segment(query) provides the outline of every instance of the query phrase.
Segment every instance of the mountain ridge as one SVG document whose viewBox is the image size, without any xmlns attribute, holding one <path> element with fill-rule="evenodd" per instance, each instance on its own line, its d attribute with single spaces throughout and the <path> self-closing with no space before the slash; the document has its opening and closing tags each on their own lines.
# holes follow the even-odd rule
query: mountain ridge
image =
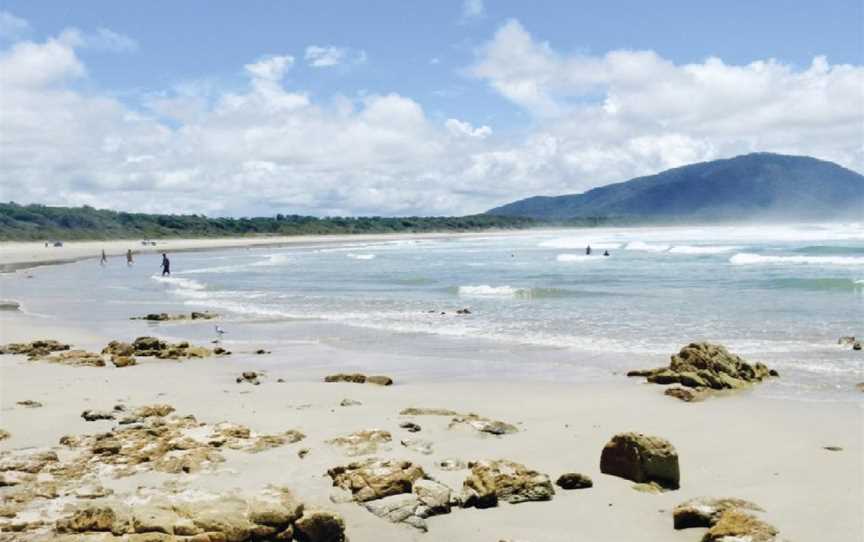
<svg viewBox="0 0 864 542">
<path fill-rule="evenodd" d="M 533 196 L 491 209 L 487 214 L 548 220 L 563 220 L 596 216 L 656 219 L 661 218 L 686 219 L 811 219 L 864 217 L 864 176 L 832 162 L 809 157 L 760 152 L 682 166 L 661 172 L 595 188 L 582 193 L 556 196 Z"/>
</svg>

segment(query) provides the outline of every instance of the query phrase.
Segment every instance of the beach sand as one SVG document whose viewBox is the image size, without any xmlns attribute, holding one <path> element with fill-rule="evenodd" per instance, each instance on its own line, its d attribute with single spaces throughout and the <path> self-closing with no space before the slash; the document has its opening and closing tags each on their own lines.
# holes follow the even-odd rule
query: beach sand
<svg viewBox="0 0 864 542">
<path fill-rule="evenodd" d="M 232 356 L 178 361 L 142 360 L 136 367 L 77 367 L 28 361 L 22 356 L 0 356 L 0 427 L 12 435 L 0 443 L 0 451 L 55 446 L 62 435 L 100 433 L 116 427 L 114 421 L 85 422 L 80 415 L 84 409 L 110 410 L 118 402 L 134 407 L 165 402 L 205 423 L 234 422 L 266 434 L 298 429 L 307 436 L 300 442 L 253 454 L 225 451 L 225 462 L 192 474 L 143 473 L 128 478 L 99 480 L 118 494 L 171 481 L 181 487 L 226 492 L 238 489 L 256 490 L 271 484 L 287 486 L 304 502 L 342 515 L 351 542 L 406 541 L 699 541 L 706 529 L 673 530 L 671 509 L 693 497 L 733 497 L 754 501 L 766 511 L 758 516 L 780 530 L 778 540 L 838 542 L 864 539 L 864 402 L 812 402 L 761 398 L 750 392 L 686 404 L 663 395 L 661 387 L 622 377 L 615 383 L 560 384 L 544 382 L 424 380 L 411 372 L 390 371 L 394 386 L 322 382 L 326 374 L 359 367 L 376 374 L 375 363 L 387 356 L 387 367 L 412 366 L 411 356 L 354 351 L 321 344 L 283 344 L 266 355 L 254 355 L 251 347 L 237 348 Z M 411 460 L 421 465 L 431 477 L 459 490 L 468 470 L 444 471 L 435 464 L 443 459 L 511 459 L 555 478 L 566 472 L 580 472 L 593 478 L 593 488 L 569 491 L 558 489 L 552 501 L 506 504 L 490 509 L 460 509 L 427 519 L 428 533 L 378 518 L 356 503 L 336 502 L 327 470 L 368 456 L 351 457 L 324 441 L 364 429 L 386 429 L 393 439 L 371 456 Z M 655 494 L 635 491 L 629 481 L 599 472 L 600 451 L 615 433 L 636 431 L 668 438 L 680 455 L 681 489 Z M 0 344 L 38 338 L 54 338 L 96 352 L 112 339 L 128 340 L 135 337 L 106 337 L 71 322 L 41 319 L 14 311 L 0 313 Z M 406 407 L 437 407 L 478 414 L 517 425 L 519 432 L 500 436 L 448 428 L 449 416 L 406 417 L 399 414 Z M 432 443 L 433 453 L 428 455 L 402 447 L 400 440 L 419 437 Z M 241 371 L 264 371 L 260 386 L 234 382 Z M 85 255 L 106 244 L 76 245 L 74 254 Z M 413 434 L 398 426 L 402 421 L 416 421 L 423 429 Z M 37 256 L 17 260 L 4 249 L 4 263 L 34 262 Z M 25 400 L 40 401 L 42 408 L 25 408 L 16 403 Z M 138 335 L 150 335 L 160 330 L 142 323 Z M 305 359 L 304 369 L 292 369 L 292 360 Z M 339 406 L 343 398 L 361 402 L 354 406 Z M 124 251 L 126 246 L 116 241 L 109 250 Z M 170 250 L 194 247 L 175 241 Z M 301 447 L 310 449 L 304 459 L 297 456 Z"/>
</svg>

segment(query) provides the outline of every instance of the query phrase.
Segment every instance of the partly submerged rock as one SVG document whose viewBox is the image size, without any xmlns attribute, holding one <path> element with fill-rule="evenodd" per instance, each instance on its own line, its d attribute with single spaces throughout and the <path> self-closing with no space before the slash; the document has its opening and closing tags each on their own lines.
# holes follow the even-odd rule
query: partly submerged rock
<svg viewBox="0 0 864 542">
<path fill-rule="evenodd" d="M 618 476 L 638 483 L 655 482 L 666 488 L 675 489 L 679 487 L 680 478 L 678 458 L 677 452 L 670 442 L 660 437 L 650 436 L 640 433 L 618 433 L 605 446 L 601 454 L 600 469 L 602 473 Z"/>
<path fill-rule="evenodd" d="M 349 491 L 356 502 L 364 502 L 402 493 L 410 493 L 415 481 L 426 478 L 426 474 L 420 466 L 409 461 L 368 459 L 364 461 L 351 463 L 347 465 L 332 468 L 327 471 L 335 486 Z"/>
<path fill-rule="evenodd" d="M 565 473 L 559 476 L 559 477 L 556 481 L 556 485 L 564 490 L 568 490 L 589 488 L 593 486 L 593 481 L 589 476 L 579 473 L 572 472 L 574 473 Z"/>
<path fill-rule="evenodd" d="M 468 464 L 471 469 L 470 475 L 463 483 L 463 487 L 466 494 L 464 505 L 480 508 L 495 507 L 499 501 L 515 503 L 550 500 L 555 493 L 554 488 L 548 476 L 528 468 L 521 464 L 507 460 L 485 460 Z"/>
</svg>

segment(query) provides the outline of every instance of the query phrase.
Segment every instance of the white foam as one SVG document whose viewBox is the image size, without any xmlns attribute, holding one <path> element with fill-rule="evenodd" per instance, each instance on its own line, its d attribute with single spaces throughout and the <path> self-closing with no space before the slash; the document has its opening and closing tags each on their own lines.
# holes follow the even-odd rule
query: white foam
<svg viewBox="0 0 864 542">
<path fill-rule="evenodd" d="M 633 241 L 628 243 L 624 248 L 627 250 L 643 251 L 652 252 L 665 252 L 670 249 L 670 245 L 666 244 L 651 244 L 640 241 Z"/>
<path fill-rule="evenodd" d="M 272 254 L 267 256 L 267 259 L 250 264 L 257 267 L 277 266 L 285 263 L 289 261 L 290 257 L 288 254 L 280 253 Z"/>
<path fill-rule="evenodd" d="M 584 249 L 589 246 L 593 249 L 618 249 L 623 245 L 618 242 L 600 241 L 596 241 L 583 238 L 558 238 L 541 242 L 538 246 L 542 248 L 577 249 Z"/>
<path fill-rule="evenodd" d="M 704 254 L 719 254 L 733 251 L 742 247 L 738 246 L 709 246 L 707 245 L 703 246 L 681 245 L 679 246 L 673 246 L 669 251 L 670 253 L 699 255 Z"/>
<path fill-rule="evenodd" d="M 819 256 L 766 256 L 749 253 L 738 253 L 730 258 L 729 262 L 735 265 L 785 264 L 833 265 L 852 266 L 864 265 L 864 257 Z"/>
<path fill-rule="evenodd" d="M 512 297 L 516 296 L 521 290 L 521 289 L 508 286 L 500 286 L 480 285 L 472 286 L 460 286 L 457 293 L 461 296 L 489 296 Z"/>
<path fill-rule="evenodd" d="M 180 277 L 164 276 L 155 275 L 151 276 L 153 280 L 171 285 L 178 289 L 193 290 L 202 290 L 206 288 L 205 285 L 193 279 L 189 279 Z"/>
<path fill-rule="evenodd" d="M 350 253 L 346 256 L 353 259 L 362 260 L 371 260 L 373 259 L 377 256 L 373 254 L 358 254 Z"/>
<path fill-rule="evenodd" d="M 555 259 L 560 262 L 588 262 L 599 261 L 605 257 L 599 254 L 595 255 L 573 254 L 568 254 L 558 254 Z"/>
</svg>

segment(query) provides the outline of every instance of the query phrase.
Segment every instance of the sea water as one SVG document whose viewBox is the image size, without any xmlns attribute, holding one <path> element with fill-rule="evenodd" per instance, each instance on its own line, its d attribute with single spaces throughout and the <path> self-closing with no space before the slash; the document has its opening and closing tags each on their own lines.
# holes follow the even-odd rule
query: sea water
<svg viewBox="0 0 864 542">
<path fill-rule="evenodd" d="M 410 354 L 425 361 L 416 372 L 455 377 L 543 378 L 559 380 L 614 379 L 628 369 L 662 365 L 685 344 L 696 341 L 716 341 L 748 359 L 762 361 L 781 372 L 782 378 L 766 392 L 818 398 L 856 399 L 853 383 L 863 381 L 864 353 L 837 344 L 839 336 L 856 335 L 864 339 L 864 224 L 833 224 L 570 229 L 423 240 L 393 240 L 171 254 L 173 272 L 169 278 L 159 275 L 159 255 L 140 256 L 132 268 L 115 258 L 102 268 L 93 260 L 37 269 L 33 280 L 15 279 L 7 296 L 23 299 L 27 311 L 49 317 L 75 318 L 104 332 L 130 335 L 128 317 L 149 312 L 211 310 L 223 314 L 227 344 L 277 344 L 281 341 L 322 341 L 340 348 Z M 210 338 L 213 323 L 192 326 L 163 326 L 159 332 L 194 339 Z"/>
</svg>

